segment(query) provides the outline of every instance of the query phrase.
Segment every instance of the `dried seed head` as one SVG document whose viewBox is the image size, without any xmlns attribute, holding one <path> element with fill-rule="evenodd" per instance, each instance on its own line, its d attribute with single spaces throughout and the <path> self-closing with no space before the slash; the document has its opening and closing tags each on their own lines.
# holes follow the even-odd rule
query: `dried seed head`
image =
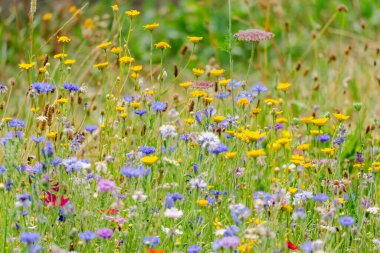
<svg viewBox="0 0 380 253">
<path fill-rule="evenodd" d="M 342 4 L 338 6 L 337 9 L 339 12 L 347 12 L 348 10 L 348 8 L 343 4 Z"/>
<path fill-rule="evenodd" d="M 253 29 L 250 29 L 246 30 L 241 30 L 234 35 L 237 40 L 251 42 L 259 42 L 259 41 L 272 39 L 274 36 L 274 34 L 270 32 L 262 31 L 264 30 Z"/>
<path fill-rule="evenodd" d="M 188 46 L 186 45 L 182 47 L 181 52 L 182 55 L 185 55 L 188 49 Z"/>
</svg>

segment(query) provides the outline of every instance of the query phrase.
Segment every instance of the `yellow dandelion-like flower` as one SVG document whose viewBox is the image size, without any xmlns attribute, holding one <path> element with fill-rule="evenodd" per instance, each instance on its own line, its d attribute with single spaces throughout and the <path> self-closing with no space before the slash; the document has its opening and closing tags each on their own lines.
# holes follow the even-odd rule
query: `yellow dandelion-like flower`
<svg viewBox="0 0 380 253">
<path fill-rule="evenodd" d="M 75 5 L 71 5 L 69 8 L 69 12 L 72 13 L 76 12 L 77 11 L 77 7 Z"/>
<path fill-rule="evenodd" d="M 127 56 L 124 56 L 120 58 L 119 61 L 121 63 L 130 63 L 134 62 L 135 59 L 131 57 Z"/>
<path fill-rule="evenodd" d="M 53 132 L 48 132 L 46 135 L 47 138 L 51 138 L 52 139 L 56 137 L 57 136 L 57 132 L 51 131 Z"/>
<path fill-rule="evenodd" d="M 8 121 L 12 120 L 12 117 L 4 117 L 2 120 L 2 121 L 6 122 L 10 122 Z"/>
<path fill-rule="evenodd" d="M 111 53 L 118 54 L 122 51 L 122 48 L 120 47 L 112 47 L 111 49 Z"/>
<path fill-rule="evenodd" d="M 315 117 L 311 116 L 309 117 L 304 117 L 300 119 L 302 122 L 307 123 L 307 124 L 312 122 L 314 118 Z"/>
<path fill-rule="evenodd" d="M 126 118 L 128 115 L 128 113 L 120 113 L 119 117 L 120 116 L 122 118 Z"/>
<path fill-rule="evenodd" d="M 277 89 L 283 91 L 287 91 L 291 86 L 291 84 L 287 82 L 285 83 L 280 83 L 277 85 Z"/>
<path fill-rule="evenodd" d="M 32 62 L 30 63 L 24 63 L 18 64 L 19 68 L 21 69 L 28 70 L 33 67 L 36 63 L 37 62 Z"/>
<path fill-rule="evenodd" d="M 68 56 L 67 54 L 63 53 L 58 53 L 60 54 L 56 54 L 52 57 L 55 59 L 62 59 Z"/>
<path fill-rule="evenodd" d="M 146 156 L 142 158 L 141 157 L 140 161 L 145 164 L 147 165 L 151 165 L 155 163 L 158 159 L 158 157 L 156 156 Z"/>
<path fill-rule="evenodd" d="M 232 79 L 221 79 L 223 80 L 219 80 L 219 84 L 222 86 L 227 86 L 231 80 Z"/>
<path fill-rule="evenodd" d="M 57 38 L 58 42 L 63 43 L 67 43 L 71 41 L 71 39 L 67 36 L 58 36 Z"/>
<path fill-rule="evenodd" d="M 64 64 L 69 66 L 74 64 L 76 61 L 75 59 L 68 59 L 64 61 Z"/>
<path fill-rule="evenodd" d="M 216 70 L 212 70 L 211 69 L 210 74 L 214 76 L 218 76 L 222 75 L 225 71 L 224 69 L 214 69 Z"/>
<path fill-rule="evenodd" d="M 203 37 L 192 36 L 188 36 L 188 38 L 192 43 L 196 43 L 204 39 L 203 38 Z"/>
<path fill-rule="evenodd" d="M 281 138 L 276 141 L 276 142 L 282 145 L 284 145 L 288 144 L 293 140 L 289 138 Z"/>
<path fill-rule="evenodd" d="M 203 97 L 203 100 L 208 103 L 210 103 L 215 99 L 212 97 Z"/>
<path fill-rule="evenodd" d="M 152 31 L 156 28 L 160 26 L 159 23 L 153 23 L 145 25 L 142 27 L 147 30 Z"/>
<path fill-rule="evenodd" d="M 200 207 L 206 207 L 208 205 L 208 201 L 204 199 L 200 199 L 202 200 L 198 200 L 197 203 Z"/>
<path fill-rule="evenodd" d="M 335 151 L 335 149 L 333 148 L 325 148 L 321 149 L 322 152 L 328 155 L 333 155 Z"/>
<path fill-rule="evenodd" d="M 116 112 L 117 111 L 121 112 L 126 110 L 128 108 L 125 106 L 117 106 L 116 108 Z"/>
<path fill-rule="evenodd" d="M 188 81 L 189 82 L 184 82 L 179 84 L 179 86 L 180 86 L 186 89 L 190 87 L 192 84 L 192 82 Z"/>
<path fill-rule="evenodd" d="M 333 116 L 339 121 L 344 121 L 349 119 L 350 117 L 351 116 L 341 114 L 339 113 L 334 113 Z"/>
<path fill-rule="evenodd" d="M 226 152 L 224 156 L 225 156 L 225 158 L 231 159 L 235 157 L 237 153 L 238 152 Z"/>
<path fill-rule="evenodd" d="M 45 67 L 41 67 L 37 70 L 41 73 L 45 73 L 47 69 L 47 66 L 43 66 Z"/>
<path fill-rule="evenodd" d="M 130 74 L 130 77 L 134 79 L 137 79 L 139 77 L 139 73 L 138 72 L 134 72 Z"/>
<path fill-rule="evenodd" d="M 261 139 L 266 136 L 265 132 L 261 132 L 258 130 L 256 131 L 244 130 L 243 133 L 249 140 L 250 141 L 257 141 Z"/>
<path fill-rule="evenodd" d="M 294 187 L 290 187 L 289 186 L 288 191 L 291 195 L 295 194 L 298 190 L 299 189 Z"/>
<path fill-rule="evenodd" d="M 116 12 L 117 11 L 119 11 L 119 8 L 117 4 L 111 6 L 112 10 Z"/>
<path fill-rule="evenodd" d="M 135 66 L 131 66 L 130 69 L 135 72 L 138 72 L 142 70 L 143 69 L 142 65 L 133 65 Z"/>
<path fill-rule="evenodd" d="M 195 68 L 192 69 L 192 70 L 195 76 L 199 76 L 203 75 L 204 71 L 203 69 Z"/>
<path fill-rule="evenodd" d="M 157 49 L 164 49 L 171 48 L 171 47 L 168 43 L 164 42 L 158 42 L 160 43 L 156 43 L 155 46 Z"/>
<path fill-rule="evenodd" d="M 251 114 L 257 115 L 258 114 L 261 112 L 261 108 L 255 108 L 251 110 Z"/>
<path fill-rule="evenodd" d="M 299 145 L 296 147 L 297 150 L 304 151 L 309 149 L 310 148 L 310 144 L 306 143 Z"/>
<path fill-rule="evenodd" d="M 102 69 L 106 68 L 109 64 L 109 62 L 103 62 L 95 64 L 92 66 L 95 68 Z"/>
<path fill-rule="evenodd" d="M 323 134 L 323 131 L 321 130 L 310 130 L 310 133 L 313 135 Z"/>
<path fill-rule="evenodd" d="M 141 102 L 133 101 L 132 103 L 131 101 L 129 105 L 134 108 L 136 108 L 140 107 L 142 103 Z"/>
<path fill-rule="evenodd" d="M 281 118 L 276 119 L 276 123 L 287 123 L 288 121 L 289 120 L 283 117 L 279 117 Z"/>
<path fill-rule="evenodd" d="M 237 102 L 238 105 L 243 106 L 251 104 L 250 103 L 249 99 L 248 99 L 244 97 L 243 98 L 239 98 Z"/>
<path fill-rule="evenodd" d="M 280 103 L 280 101 L 278 100 L 273 99 L 269 98 L 268 99 L 264 99 L 264 103 L 268 105 L 276 105 Z"/>
<path fill-rule="evenodd" d="M 94 25 L 93 21 L 89 18 L 87 18 L 84 22 L 84 27 L 89 30 L 93 30 L 94 29 Z"/>
<path fill-rule="evenodd" d="M 111 42 L 107 41 L 109 42 L 105 42 L 98 45 L 96 47 L 101 49 L 105 49 L 113 43 Z"/>
<path fill-rule="evenodd" d="M 185 121 L 184 122 L 188 124 L 190 124 L 190 125 L 195 123 L 195 119 L 191 118 L 187 118 L 183 120 Z"/>
<path fill-rule="evenodd" d="M 256 150 L 247 151 L 246 154 L 246 155 L 253 158 L 256 158 L 260 156 L 265 156 L 266 154 L 264 150 L 262 149 L 258 149 Z"/>
<path fill-rule="evenodd" d="M 195 90 L 191 92 L 191 96 L 196 97 L 207 97 L 208 95 L 208 93 L 204 91 L 200 90 Z"/>
<path fill-rule="evenodd" d="M 61 99 L 57 99 L 55 102 L 55 103 L 60 104 L 64 104 L 68 102 L 68 99 L 66 98 L 59 98 Z"/>
<path fill-rule="evenodd" d="M 129 10 L 125 12 L 128 16 L 132 18 L 137 16 L 140 15 L 140 12 L 136 10 Z"/>
<path fill-rule="evenodd" d="M 46 22 L 50 21 L 52 18 L 52 13 L 48 12 L 44 14 L 42 18 L 43 21 Z"/>
<path fill-rule="evenodd" d="M 326 124 L 328 122 L 329 118 L 323 117 L 325 118 L 320 118 L 314 119 L 313 118 L 312 123 L 317 126 L 322 126 Z"/>
<path fill-rule="evenodd" d="M 214 115 L 212 118 L 214 122 L 218 123 L 222 122 L 225 118 L 224 116 L 220 116 Z"/>
<path fill-rule="evenodd" d="M 155 92 L 154 90 L 146 88 L 144 91 L 145 94 L 149 95 L 153 95 Z"/>
</svg>

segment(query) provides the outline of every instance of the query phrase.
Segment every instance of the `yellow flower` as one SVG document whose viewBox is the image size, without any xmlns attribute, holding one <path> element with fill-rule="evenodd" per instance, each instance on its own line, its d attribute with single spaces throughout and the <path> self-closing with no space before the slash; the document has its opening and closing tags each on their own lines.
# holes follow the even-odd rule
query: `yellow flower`
<svg viewBox="0 0 380 253">
<path fill-rule="evenodd" d="M 69 12 L 72 13 L 76 12 L 77 11 L 77 7 L 75 5 L 71 5 L 69 8 Z"/>
<path fill-rule="evenodd" d="M 56 137 L 57 136 L 57 132 L 51 131 L 53 132 L 48 132 L 46 135 L 47 138 L 51 138 L 52 139 Z"/>
<path fill-rule="evenodd" d="M 66 98 L 59 98 L 61 99 L 57 99 L 55 102 L 55 103 L 60 104 L 64 104 L 68 102 L 68 99 Z"/>
<path fill-rule="evenodd" d="M 52 57 L 55 59 L 62 59 L 68 56 L 67 54 L 63 53 L 58 53 L 60 54 L 56 54 Z"/>
<path fill-rule="evenodd" d="M 4 117 L 2 120 L 2 121 L 6 122 L 10 122 L 8 121 L 12 120 L 12 117 Z"/>
<path fill-rule="evenodd" d="M 231 80 L 232 79 L 221 79 L 223 80 L 219 80 L 219 84 L 222 86 L 227 86 L 228 84 Z"/>
<path fill-rule="evenodd" d="M 139 73 L 135 72 L 134 72 L 130 74 L 130 77 L 134 79 L 137 79 L 139 77 Z"/>
<path fill-rule="evenodd" d="M 120 116 L 122 118 L 126 118 L 128 115 L 128 113 L 120 113 L 119 117 Z"/>
<path fill-rule="evenodd" d="M 293 140 L 289 138 L 281 138 L 276 141 L 276 142 L 282 145 L 284 145 L 288 144 Z"/>
<path fill-rule="evenodd" d="M 314 117 L 312 116 L 308 117 L 304 117 L 300 119 L 302 122 L 307 123 L 311 123 L 313 121 Z"/>
<path fill-rule="evenodd" d="M 339 121 L 344 121 L 350 118 L 350 116 L 345 115 L 338 113 L 334 113 L 333 116 Z"/>
<path fill-rule="evenodd" d="M 104 49 L 111 45 L 113 43 L 111 42 L 106 42 L 102 43 L 96 46 L 97 48 Z"/>
<path fill-rule="evenodd" d="M 305 144 L 298 145 L 296 148 L 297 150 L 304 151 L 309 149 L 310 145 L 310 144 L 305 143 Z"/>
<path fill-rule="evenodd" d="M 288 191 L 291 195 L 295 194 L 298 190 L 299 189 L 294 187 L 290 187 L 289 186 Z"/>
<path fill-rule="evenodd" d="M 185 123 L 190 124 L 194 124 L 195 123 L 195 119 L 191 118 L 188 118 L 184 119 Z"/>
<path fill-rule="evenodd" d="M 122 50 L 122 48 L 120 47 L 115 47 L 111 48 L 111 53 L 116 54 L 120 54 Z"/>
<path fill-rule="evenodd" d="M 117 11 L 119 11 L 118 5 L 116 4 L 111 6 L 112 10 L 116 12 Z"/>
<path fill-rule="evenodd" d="M 225 118 L 224 116 L 220 116 L 214 115 L 212 118 L 214 122 L 218 123 L 222 122 Z"/>
<path fill-rule="evenodd" d="M 276 121 L 276 123 L 287 123 L 288 121 L 289 120 L 283 117 L 280 118 L 279 117 Z"/>
<path fill-rule="evenodd" d="M 216 216 L 213 222 L 213 226 L 214 225 L 216 229 L 221 229 L 222 228 L 222 224 L 220 223 L 218 218 Z"/>
<path fill-rule="evenodd" d="M 218 76 L 222 75 L 225 71 L 224 69 L 215 69 L 217 70 L 212 70 L 211 69 L 210 74 L 214 76 Z"/>
<path fill-rule="evenodd" d="M 206 207 L 208 205 L 208 201 L 204 199 L 200 199 L 202 200 L 198 200 L 197 202 L 200 207 Z"/>
<path fill-rule="evenodd" d="M 47 66 L 43 66 L 45 67 L 41 67 L 37 70 L 41 73 L 45 73 L 47 69 Z"/>
<path fill-rule="evenodd" d="M 148 24 L 143 26 L 144 29 L 152 31 L 156 28 L 160 26 L 158 23 L 151 23 L 153 24 Z"/>
<path fill-rule="evenodd" d="M 189 82 L 184 82 L 179 84 L 180 86 L 186 89 L 190 87 L 192 84 L 192 82 L 188 81 Z"/>
<path fill-rule="evenodd" d="M 134 61 L 135 59 L 131 57 L 128 56 L 124 56 L 120 58 L 119 61 L 119 62 L 124 63 L 130 63 Z"/>
<path fill-rule="evenodd" d="M 289 204 L 285 204 L 281 206 L 281 209 L 285 211 L 290 212 L 293 210 L 292 206 Z"/>
<path fill-rule="evenodd" d="M 84 27 L 89 30 L 93 30 L 94 29 L 94 25 L 93 21 L 89 18 L 87 18 L 84 22 Z"/>
<path fill-rule="evenodd" d="M 109 62 L 103 62 L 95 64 L 92 66 L 99 69 L 102 69 L 106 68 L 109 64 Z"/>
<path fill-rule="evenodd" d="M 207 97 L 208 95 L 208 93 L 204 91 L 200 90 L 193 90 L 195 91 L 191 92 L 191 96 L 196 97 Z"/>
<path fill-rule="evenodd" d="M 33 67 L 36 63 L 37 62 L 32 62 L 30 63 L 24 63 L 18 64 L 19 68 L 21 69 L 28 70 Z"/>
<path fill-rule="evenodd" d="M 324 125 L 328 122 L 329 118 L 316 118 L 318 119 L 314 119 L 313 118 L 312 123 L 317 126 L 322 126 Z"/>
<path fill-rule="evenodd" d="M 256 150 L 247 151 L 246 154 L 246 155 L 253 158 L 256 158 L 260 156 L 265 156 L 266 154 L 264 150 L 262 149 L 258 149 Z"/>
<path fill-rule="evenodd" d="M 130 106 L 134 108 L 137 108 L 141 106 L 141 102 L 138 102 L 134 101 L 130 103 Z"/>
<path fill-rule="evenodd" d="M 57 38 L 58 42 L 63 43 L 67 43 L 71 41 L 71 39 L 67 36 L 58 36 Z"/>
<path fill-rule="evenodd" d="M 323 134 L 323 131 L 322 130 L 318 131 L 320 130 L 310 130 L 310 133 L 313 135 Z"/>
<path fill-rule="evenodd" d="M 164 49 L 171 48 L 171 47 L 168 43 L 164 42 L 160 42 L 156 44 L 155 43 L 155 47 L 158 49 Z"/>
<path fill-rule="evenodd" d="M 36 113 L 40 108 L 39 107 L 35 108 L 37 107 L 33 107 L 29 110 L 33 113 Z"/>
<path fill-rule="evenodd" d="M 143 67 L 141 66 L 143 65 L 133 65 L 135 66 L 131 66 L 130 69 L 135 72 L 137 72 L 141 71 Z"/>
<path fill-rule="evenodd" d="M 203 100 L 209 103 L 211 103 L 214 99 L 215 98 L 209 97 L 203 97 Z"/>
<path fill-rule="evenodd" d="M 328 155 L 330 155 L 334 154 L 334 151 L 336 151 L 332 148 L 325 148 L 320 150 L 322 151 L 322 152 Z"/>
<path fill-rule="evenodd" d="M 158 157 L 156 156 L 146 156 L 142 158 L 141 157 L 140 161 L 145 164 L 147 165 L 151 165 L 155 163 L 158 159 Z"/>
<path fill-rule="evenodd" d="M 247 130 L 243 131 L 243 134 L 251 141 L 257 141 L 261 139 L 266 136 L 265 132 L 260 132 L 259 130 L 255 131 L 252 131 Z"/>
<path fill-rule="evenodd" d="M 52 17 L 52 13 L 48 12 L 44 14 L 42 18 L 43 21 L 46 22 L 50 21 Z"/>
<path fill-rule="evenodd" d="M 238 105 L 243 106 L 251 104 L 250 103 L 250 102 L 247 98 L 243 97 L 244 98 L 239 98 L 237 102 Z"/>
<path fill-rule="evenodd" d="M 204 39 L 203 38 L 203 37 L 189 36 L 188 35 L 188 39 L 193 43 L 196 43 Z"/>
<path fill-rule="evenodd" d="M 204 71 L 203 69 L 193 68 L 192 70 L 195 76 L 199 76 L 203 75 Z"/>
<path fill-rule="evenodd" d="M 282 91 L 286 91 L 290 88 L 291 84 L 287 82 L 285 83 L 280 83 L 277 85 L 277 89 Z"/>
<path fill-rule="evenodd" d="M 76 61 L 75 59 L 68 59 L 64 61 L 64 64 L 69 66 L 74 64 Z"/>
<path fill-rule="evenodd" d="M 225 158 L 226 158 L 230 159 L 235 157 L 237 153 L 238 152 L 226 152 L 225 154 Z"/>
<path fill-rule="evenodd" d="M 154 90 L 146 88 L 144 91 L 145 94 L 149 95 L 153 95 L 155 92 Z"/>
<path fill-rule="evenodd" d="M 255 108 L 251 110 L 251 114 L 257 115 L 258 114 L 261 112 L 261 108 Z"/>
<path fill-rule="evenodd" d="M 139 11 L 135 10 L 130 10 L 125 12 L 128 16 L 132 18 L 139 15 L 141 13 Z"/>
<path fill-rule="evenodd" d="M 278 100 L 267 98 L 269 99 L 264 99 L 264 103 L 268 105 L 275 105 L 279 104 L 280 101 Z"/>
<path fill-rule="evenodd" d="M 116 112 L 117 111 L 121 112 L 127 109 L 126 108 L 125 106 L 117 106 L 116 108 Z"/>
</svg>

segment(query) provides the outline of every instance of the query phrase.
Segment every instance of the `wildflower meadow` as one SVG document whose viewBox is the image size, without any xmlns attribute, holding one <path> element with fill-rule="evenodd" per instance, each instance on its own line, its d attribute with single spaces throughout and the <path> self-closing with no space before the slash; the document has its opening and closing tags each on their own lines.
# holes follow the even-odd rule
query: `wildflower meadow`
<svg viewBox="0 0 380 253">
<path fill-rule="evenodd" d="M 84 252 L 143 252 L 156 253 L 243 252 L 272 253 L 305 252 L 309 253 L 380 252 L 380 191 L 379 187 L 380 153 L 380 71 L 379 67 L 380 43 L 380 2 L 371 0 L 324 0 L 296 1 L 274 0 L 145 0 L 59 1 L 47 0 L 0 1 L 0 252 Z"/>
</svg>

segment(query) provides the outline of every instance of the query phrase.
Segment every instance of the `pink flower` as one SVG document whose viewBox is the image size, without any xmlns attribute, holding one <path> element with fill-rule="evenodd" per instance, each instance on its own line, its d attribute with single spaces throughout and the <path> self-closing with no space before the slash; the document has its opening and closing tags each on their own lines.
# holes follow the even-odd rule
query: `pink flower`
<svg viewBox="0 0 380 253">
<path fill-rule="evenodd" d="M 98 182 L 98 188 L 100 192 L 108 192 L 113 190 L 117 188 L 116 187 L 115 182 L 108 180 L 103 179 L 99 179 Z"/>
</svg>

